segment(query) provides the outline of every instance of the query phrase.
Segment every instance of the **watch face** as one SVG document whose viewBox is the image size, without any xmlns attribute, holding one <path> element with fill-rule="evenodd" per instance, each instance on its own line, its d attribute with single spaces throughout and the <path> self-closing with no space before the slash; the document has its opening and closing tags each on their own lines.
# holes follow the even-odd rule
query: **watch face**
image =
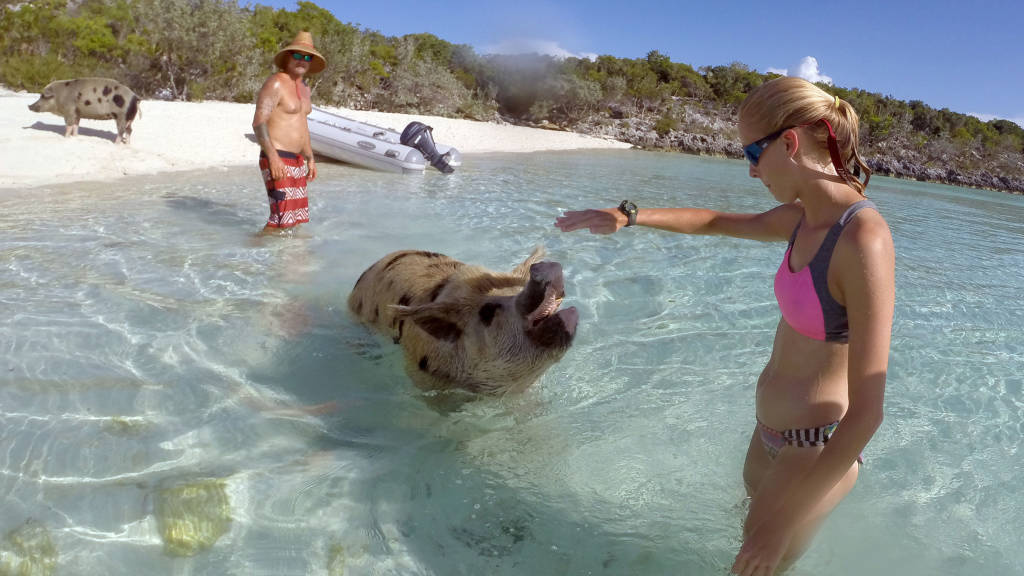
<svg viewBox="0 0 1024 576">
<path fill-rule="evenodd" d="M 618 208 L 628 219 L 626 226 L 632 226 L 635 222 L 637 215 L 637 208 L 636 204 L 624 199 Z"/>
</svg>

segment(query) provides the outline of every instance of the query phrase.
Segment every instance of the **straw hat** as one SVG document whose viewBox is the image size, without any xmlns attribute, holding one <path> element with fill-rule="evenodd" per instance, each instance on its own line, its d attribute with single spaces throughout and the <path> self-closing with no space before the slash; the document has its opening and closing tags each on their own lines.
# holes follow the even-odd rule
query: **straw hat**
<svg viewBox="0 0 1024 576">
<path fill-rule="evenodd" d="M 310 64 L 309 73 L 312 74 L 322 71 L 326 66 L 326 59 L 314 48 L 312 36 L 308 31 L 300 31 L 289 45 L 279 51 L 274 58 L 274 62 L 277 67 L 282 70 L 287 70 L 287 60 L 292 52 L 299 52 L 312 55 L 314 58 Z"/>
</svg>

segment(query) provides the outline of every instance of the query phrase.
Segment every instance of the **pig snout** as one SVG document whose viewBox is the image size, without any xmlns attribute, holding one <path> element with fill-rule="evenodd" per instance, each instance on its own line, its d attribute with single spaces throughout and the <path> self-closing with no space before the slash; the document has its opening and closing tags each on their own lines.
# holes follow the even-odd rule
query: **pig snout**
<svg viewBox="0 0 1024 576">
<path fill-rule="evenodd" d="M 569 307 L 558 312 L 555 316 L 560 319 L 566 331 L 570 338 L 574 336 L 578 322 L 579 316 L 577 309 L 574 307 Z"/>
<path fill-rule="evenodd" d="M 576 307 L 570 307 L 543 318 L 526 331 L 527 336 L 536 346 L 546 349 L 564 351 L 570 347 L 575 335 L 579 316 Z"/>
<path fill-rule="evenodd" d="M 564 295 L 564 282 L 561 265 L 556 262 L 544 261 L 532 265 L 530 269 L 530 280 L 517 298 L 516 307 L 519 314 L 525 317 L 536 316 L 547 316 L 557 308 L 557 304 Z M 550 308 L 545 314 L 544 308 Z"/>
<path fill-rule="evenodd" d="M 556 283 L 560 289 L 563 283 L 563 275 L 560 263 L 549 261 L 542 261 L 531 266 L 530 271 L 531 282 L 545 282 Z"/>
<path fill-rule="evenodd" d="M 517 309 L 527 322 L 527 330 L 531 339 L 538 345 L 548 348 L 568 348 L 575 334 L 579 316 L 575 306 L 559 311 L 559 306 L 564 296 L 564 278 L 561 265 L 557 262 L 545 261 L 531 265 L 529 282 L 517 298 Z"/>
<path fill-rule="evenodd" d="M 56 110 L 56 107 L 54 103 L 54 98 L 52 95 L 48 95 L 44 93 L 33 103 L 28 106 L 29 109 L 34 112 L 52 112 Z"/>
</svg>

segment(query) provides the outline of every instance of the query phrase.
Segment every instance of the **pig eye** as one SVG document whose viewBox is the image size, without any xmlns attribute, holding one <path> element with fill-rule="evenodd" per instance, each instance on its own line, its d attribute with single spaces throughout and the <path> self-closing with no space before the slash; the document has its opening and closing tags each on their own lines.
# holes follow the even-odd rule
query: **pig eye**
<svg viewBox="0 0 1024 576">
<path fill-rule="evenodd" d="M 498 309 L 502 308 L 500 304 L 491 302 L 483 305 L 479 311 L 479 316 L 482 323 L 486 326 L 490 326 Z"/>
</svg>

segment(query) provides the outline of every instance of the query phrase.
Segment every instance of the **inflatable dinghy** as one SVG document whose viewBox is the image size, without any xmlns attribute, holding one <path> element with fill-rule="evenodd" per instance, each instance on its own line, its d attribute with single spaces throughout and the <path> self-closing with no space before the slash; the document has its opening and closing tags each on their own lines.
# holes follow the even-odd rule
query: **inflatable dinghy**
<svg viewBox="0 0 1024 576">
<path fill-rule="evenodd" d="M 461 166 L 461 154 L 453 147 L 434 143 L 432 135 L 432 128 L 420 122 L 412 122 L 400 133 L 390 129 L 361 122 L 314 107 L 308 118 L 308 123 L 312 148 L 315 153 L 348 163 L 376 170 L 400 173 L 422 173 L 428 164 L 445 173 L 453 173 L 454 167 Z"/>
</svg>

